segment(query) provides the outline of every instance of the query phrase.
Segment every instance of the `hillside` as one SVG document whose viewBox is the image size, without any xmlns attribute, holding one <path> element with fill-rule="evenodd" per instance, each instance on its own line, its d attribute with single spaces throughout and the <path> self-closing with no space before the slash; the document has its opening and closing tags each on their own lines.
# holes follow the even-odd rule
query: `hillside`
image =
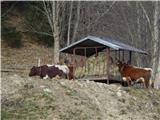
<svg viewBox="0 0 160 120">
<path fill-rule="evenodd" d="M 52 63 L 53 55 L 52 50 L 53 50 L 52 48 L 48 48 L 40 45 L 34 44 L 30 42 L 24 40 L 23 45 L 23 47 L 19 49 L 13 48 L 11 48 L 7 46 L 2 42 L 1 50 L 2 54 L 1 61 L 2 59 L 2 68 L 6 66 L 16 66 L 23 67 L 27 66 L 27 67 L 31 66 L 30 67 L 34 65 L 37 65 L 39 57 L 41 59 L 41 63 L 43 64 L 50 63 L 50 64 Z"/>
<path fill-rule="evenodd" d="M 8 4 L 12 3 L 14 7 L 9 10 L 8 12 L 9 12 L 6 17 L 2 18 L 2 30 L 6 27 L 10 29 L 11 28 L 15 28 L 15 30 L 20 32 L 21 36 L 21 38 L 20 39 L 22 44 L 20 48 L 16 48 L 10 47 L 7 43 L 5 38 L 3 38 L 3 34 L 2 33 L 1 48 L 1 56 L 2 68 L 24 68 L 28 69 L 32 67 L 33 65 L 37 65 L 39 57 L 41 60 L 41 64 L 47 64 L 45 63 L 51 64 L 53 59 L 53 47 L 46 47 L 46 45 L 40 44 L 37 42 L 38 38 L 33 35 L 28 34 L 26 31 L 28 31 L 26 25 L 25 21 L 27 13 L 27 7 L 26 7 L 28 3 L 22 2 L 23 1 L 20 2 L 9 2 L 11 3 L 3 2 L 2 7 L 2 14 L 7 8 L 7 4 Z M 11 36 L 10 43 L 12 39 L 12 37 L 14 37 L 15 36 Z M 5 31 L 3 32 L 7 32 L 9 31 Z"/>
<path fill-rule="evenodd" d="M 27 119 L 32 120 L 78 120 L 143 120 L 160 120 L 160 91 L 153 89 L 141 89 L 122 87 L 118 85 L 107 85 L 107 84 L 84 81 L 72 81 L 60 79 L 54 79 L 42 80 L 37 77 L 30 78 L 17 75 L 8 75 L 2 74 L 2 114 L 2 119 L 9 120 L 18 120 L 16 119 L 25 120 Z"/>
</svg>

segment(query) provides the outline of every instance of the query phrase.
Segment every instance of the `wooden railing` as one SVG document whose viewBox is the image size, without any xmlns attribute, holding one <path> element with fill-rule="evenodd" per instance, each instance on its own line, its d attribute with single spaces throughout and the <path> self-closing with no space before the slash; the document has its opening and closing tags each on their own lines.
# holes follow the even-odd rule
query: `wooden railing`
<svg viewBox="0 0 160 120">
<path fill-rule="evenodd" d="M 2 64 L 1 69 L 0 71 L 3 72 L 17 72 L 15 73 L 19 72 L 19 73 L 28 71 L 32 66 L 26 65 L 3 65 Z"/>
</svg>

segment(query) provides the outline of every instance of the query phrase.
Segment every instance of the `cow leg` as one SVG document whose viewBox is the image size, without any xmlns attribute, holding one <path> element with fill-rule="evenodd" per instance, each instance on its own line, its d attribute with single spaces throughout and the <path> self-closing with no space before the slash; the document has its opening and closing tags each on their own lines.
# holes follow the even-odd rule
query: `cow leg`
<svg viewBox="0 0 160 120">
<path fill-rule="evenodd" d="M 149 80 L 145 79 L 147 78 L 141 77 L 140 80 L 142 81 L 144 88 L 148 88 L 149 84 Z"/>
<path fill-rule="evenodd" d="M 141 88 L 145 87 L 145 82 L 144 84 L 145 81 L 143 77 L 141 77 L 137 79 L 136 82 L 137 83 L 139 83 L 139 87 Z"/>
<path fill-rule="evenodd" d="M 70 73 L 67 74 L 67 79 L 70 80 Z"/>
<path fill-rule="evenodd" d="M 128 86 L 131 86 L 131 81 L 130 77 L 122 77 L 123 81 L 127 81 Z"/>
<path fill-rule="evenodd" d="M 64 78 L 67 79 L 68 79 L 68 74 L 64 74 Z"/>
<path fill-rule="evenodd" d="M 66 75 L 68 76 L 66 76 L 69 81 L 69 74 Z"/>
<path fill-rule="evenodd" d="M 148 88 L 149 86 L 149 80 L 145 80 L 144 82 L 145 88 Z"/>
<path fill-rule="evenodd" d="M 128 85 L 130 87 L 132 83 L 132 81 L 130 77 L 127 77 Z"/>
<path fill-rule="evenodd" d="M 44 77 L 42 78 L 45 79 L 49 78 L 49 76 L 47 75 Z"/>
<path fill-rule="evenodd" d="M 131 85 L 131 81 L 128 79 L 127 78 L 128 87 L 132 86 Z"/>
<path fill-rule="evenodd" d="M 154 88 L 154 83 L 150 78 L 149 83 L 150 88 Z"/>
<path fill-rule="evenodd" d="M 144 88 L 147 88 L 146 81 L 144 83 Z"/>
</svg>

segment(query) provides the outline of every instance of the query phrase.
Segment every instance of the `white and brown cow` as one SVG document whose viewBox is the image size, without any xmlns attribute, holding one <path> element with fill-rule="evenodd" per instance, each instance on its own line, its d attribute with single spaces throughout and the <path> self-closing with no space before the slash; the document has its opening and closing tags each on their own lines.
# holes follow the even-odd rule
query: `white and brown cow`
<svg viewBox="0 0 160 120">
<path fill-rule="evenodd" d="M 128 82 L 128 86 L 132 85 L 131 84 L 131 82 L 140 82 L 144 83 L 145 88 L 148 88 L 150 84 L 151 87 L 153 87 L 153 82 L 152 84 L 150 79 L 152 74 L 152 69 L 150 68 L 141 68 L 137 67 L 124 63 L 120 61 L 119 60 L 117 64 L 119 68 L 119 72 L 121 73 L 122 77 L 123 80 Z"/>
<path fill-rule="evenodd" d="M 30 71 L 29 75 L 30 77 L 33 76 L 41 76 L 39 77 L 44 79 L 56 77 L 57 75 L 64 78 L 68 78 L 69 70 L 69 68 L 65 65 L 52 65 L 46 64 L 48 65 L 38 66 L 40 67 L 33 66 Z"/>
</svg>

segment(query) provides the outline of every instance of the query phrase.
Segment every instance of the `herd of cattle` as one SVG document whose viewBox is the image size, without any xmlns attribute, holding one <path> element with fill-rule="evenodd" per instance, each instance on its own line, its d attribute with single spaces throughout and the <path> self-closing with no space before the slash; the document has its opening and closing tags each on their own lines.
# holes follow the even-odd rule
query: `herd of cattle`
<svg viewBox="0 0 160 120">
<path fill-rule="evenodd" d="M 134 83 L 139 83 L 137 82 L 143 83 L 143 84 L 145 88 L 152 87 L 153 87 L 153 82 L 150 80 L 152 75 L 152 69 L 150 68 L 142 68 L 136 67 L 120 61 L 118 60 L 116 63 L 116 64 L 118 67 L 122 77 L 122 80 L 127 81 L 128 85 L 129 86 L 130 86 Z M 58 76 L 62 77 L 63 78 L 72 79 L 74 78 L 73 74 L 73 70 L 66 65 L 50 65 L 46 64 L 48 65 L 38 66 L 39 67 L 33 66 L 30 71 L 29 76 L 39 76 L 44 79 L 51 78 Z"/>
</svg>

